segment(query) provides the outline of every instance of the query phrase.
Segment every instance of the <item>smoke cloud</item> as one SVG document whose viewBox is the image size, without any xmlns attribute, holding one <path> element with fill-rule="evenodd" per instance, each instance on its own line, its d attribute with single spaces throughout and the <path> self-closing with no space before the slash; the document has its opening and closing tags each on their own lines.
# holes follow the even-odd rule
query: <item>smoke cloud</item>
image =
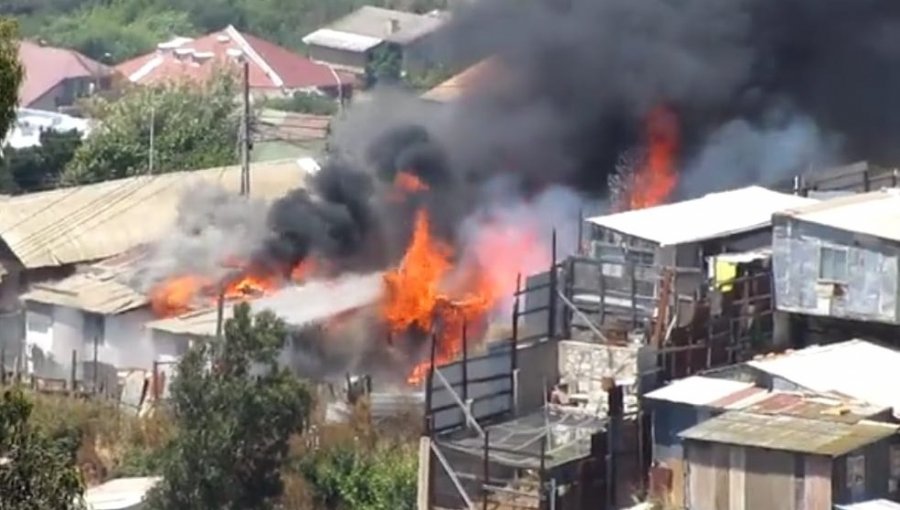
<svg viewBox="0 0 900 510">
<path fill-rule="evenodd" d="M 333 124 L 332 154 L 308 190 L 293 190 L 266 211 L 254 203 L 193 194 L 175 233 L 160 245 L 158 267 L 189 264 L 203 266 L 226 251 L 241 254 L 258 263 L 285 270 L 310 257 L 326 259 L 336 272 L 381 270 L 396 264 L 408 243 L 414 210 L 428 209 L 437 236 L 455 246 L 458 257 L 494 263 L 505 255 L 489 242 L 507 230 L 531 232 L 546 247 L 552 228 L 558 228 L 562 256 L 573 246 L 579 211 L 606 199 L 615 169 L 644 148 L 647 114 L 662 105 L 678 116 L 679 198 L 749 184 L 768 184 L 799 171 L 860 159 L 894 165 L 900 157 L 900 1 L 878 0 L 481 0 L 455 12 L 452 21 L 432 41 L 434 54 L 458 70 L 487 59 L 480 76 L 451 104 L 429 104 L 401 90 L 378 90 Z M 393 183 L 400 171 L 417 176 L 430 190 L 396 200 Z M 506 266 L 517 271 L 540 270 L 538 261 L 515 256 Z"/>
</svg>

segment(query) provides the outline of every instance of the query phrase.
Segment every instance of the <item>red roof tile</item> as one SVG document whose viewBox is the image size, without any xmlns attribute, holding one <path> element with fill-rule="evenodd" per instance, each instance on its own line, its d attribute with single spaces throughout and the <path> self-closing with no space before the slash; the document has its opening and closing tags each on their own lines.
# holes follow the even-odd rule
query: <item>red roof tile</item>
<svg viewBox="0 0 900 510">
<path fill-rule="evenodd" d="M 19 106 L 27 107 L 39 99 L 64 80 L 75 78 L 86 78 L 104 76 L 111 74 L 112 69 L 73 50 L 46 46 L 30 41 L 20 41 L 19 48 L 19 58 L 25 70 L 25 77 L 19 91 Z"/>
<path fill-rule="evenodd" d="M 329 67 L 312 61 L 291 51 L 252 35 L 243 34 L 230 26 L 222 30 L 181 44 L 177 49 L 185 52 L 189 49 L 201 54 L 212 54 L 211 58 L 194 59 L 191 55 L 179 56 L 177 50 L 162 50 L 141 56 L 118 65 L 117 70 L 129 77 L 131 81 L 142 84 L 151 84 L 183 79 L 196 80 L 208 79 L 216 68 L 223 65 L 233 65 L 234 59 L 228 55 L 228 49 L 241 51 L 249 57 L 249 80 L 251 89 L 298 89 L 337 86 L 337 80 Z M 340 82 L 345 86 L 353 83 L 353 77 L 339 73 Z"/>
</svg>

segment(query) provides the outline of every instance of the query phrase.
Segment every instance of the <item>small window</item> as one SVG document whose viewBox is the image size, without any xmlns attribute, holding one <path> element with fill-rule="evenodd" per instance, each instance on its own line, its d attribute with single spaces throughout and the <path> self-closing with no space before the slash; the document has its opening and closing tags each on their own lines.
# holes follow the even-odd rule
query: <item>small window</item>
<svg viewBox="0 0 900 510">
<path fill-rule="evenodd" d="M 832 282 L 846 282 L 848 277 L 848 254 L 846 249 L 823 246 L 820 249 L 819 274 L 819 279 Z"/>
</svg>

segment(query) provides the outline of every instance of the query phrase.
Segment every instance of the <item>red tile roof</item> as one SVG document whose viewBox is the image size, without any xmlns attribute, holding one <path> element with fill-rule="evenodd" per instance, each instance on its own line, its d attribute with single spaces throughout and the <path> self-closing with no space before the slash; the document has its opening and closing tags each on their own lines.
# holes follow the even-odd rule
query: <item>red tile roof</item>
<svg viewBox="0 0 900 510">
<path fill-rule="evenodd" d="M 238 51 L 249 56 L 249 80 L 251 89 L 295 89 L 333 87 L 337 85 L 334 73 L 328 66 L 314 62 L 289 50 L 249 34 L 243 34 L 230 25 L 224 29 L 193 40 L 185 40 L 180 44 L 173 44 L 175 48 L 156 51 L 119 64 L 116 69 L 137 84 L 152 84 L 184 79 L 201 81 L 208 78 L 217 67 L 235 62 L 227 50 Z M 353 77 L 339 73 L 340 82 L 345 86 L 353 83 Z M 190 49 L 202 56 L 198 59 L 189 54 Z M 203 58 L 203 54 L 208 54 L 209 58 Z"/>
<path fill-rule="evenodd" d="M 46 46 L 30 41 L 20 41 L 19 48 L 19 58 L 25 70 L 25 77 L 19 91 L 19 106 L 27 107 L 38 100 L 64 80 L 75 78 L 87 78 L 105 76 L 114 72 L 111 68 L 89 58 L 73 50 Z"/>
</svg>

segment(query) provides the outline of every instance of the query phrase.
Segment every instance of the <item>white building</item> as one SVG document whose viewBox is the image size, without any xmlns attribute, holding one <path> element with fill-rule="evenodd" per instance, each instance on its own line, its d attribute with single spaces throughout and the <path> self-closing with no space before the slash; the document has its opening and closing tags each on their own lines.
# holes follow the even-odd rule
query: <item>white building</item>
<svg viewBox="0 0 900 510">
<path fill-rule="evenodd" d="M 88 135 L 92 128 L 90 120 L 54 112 L 22 108 L 18 108 L 16 120 L 5 140 L 4 147 L 19 149 L 40 145 L 40 136 L 42 131 L 49 130 L 64 132 L 75 130 L 82 134 L 82 138 Z"/>
<path fill-rule="evenodd" d="M 72 276 L 50 283 L 34 284 L 22 297 L 26 309 L 25 333 L 27 372 L 46 377 L 68 377 L 73 351 L 79 364 L 84 361 L 97 361 L 122 369 L 138 369 L 151 370 L 155 361 L 162 361 L 181 354 L 187 349 L 187 344 L 152 339 L 144 324 L 155 319 L 150 307 L 148 298 L 128 285 L 123 280 L 139 254 L 133 253 L 80 269 Z"/>
</svg>

